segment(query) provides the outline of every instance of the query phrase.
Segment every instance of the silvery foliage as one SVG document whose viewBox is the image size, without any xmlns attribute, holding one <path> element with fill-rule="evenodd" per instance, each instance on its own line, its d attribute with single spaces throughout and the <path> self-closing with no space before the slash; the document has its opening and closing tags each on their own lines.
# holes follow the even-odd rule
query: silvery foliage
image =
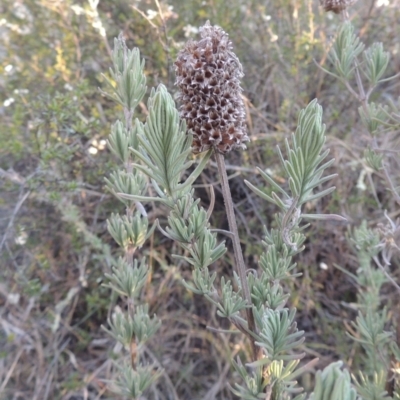
<svg viewBox="0 0 400 400">
<path fill-rule="evenodd" d="M 125 121 L 117 121 L 113 126 L 109 141 L 110 150 L 124 163 L 124 168 L 111 174 L 107 181 L 109 189 L 126 204 L 126 216 L 112 215 L 108 223 L 110 233 L 128 256 L 116 261 L 108 285 L 118 294 L 137 301 L 146 279 L 146 267 L 144 263 L 128 262 L 133 249 L 142 245 L 148 236 L 148 224 L 143 205 L 154 201 L 169 210 L 167 226 L 158 228 L 167 237 L 178 242 L 185 251 L 186 256 L 174 255 L 193 266 L 192 282 L 182 282 L 189 290 L 203 295 L 216 306 L 218 315 L 229 319 L 238 330 L 252 335 L 260 349 L 260 359 L 245 367 L 239 358 L 234 364 L 244 383 L 231 389 L 243 399 L 255 399 L 269 391 L 276 398 L 287 398 L 302 391 L 297 385 L 296 378 L 305 368 L 298 368 L 302 354 L 295 351 L 304 340 L 303 331 L 298 331 L 295 321 L 295 309 L 288 310 L 285 306 L 288 297 L 280 283 L 296 275 L 292 257 L 302 250 L 305 237 L 299 224 L 303 218 L 325 218 L 326 216 L 301 214 L 301 207 L 305 202 L 317 199 L 331 192 L 333 187 L 318 192 L 314 190 L 333 176 L 322 177 L 323 172 L 333 161 L 323 163 L 329 152 L 323 149 L 325 139 L 321 108 L 314 100 L 300 115 L 298 128 L 292 138 L 292 147 L 286 141 L 287 160 L 279 153 L 289 178 L 289 193 L 280 188 L 265 172 L 259 171 L 281 197 L 273 192 L 271 197 L 247 182 L 254 191 L 280 207 L 281 212 L 276 218 L 279 229 L 265 230 L 265 251 L 260 260 L 261 275 L 248 274 L 248 280 L 254 304 L 246 304 L 237 275 L 233 282 L 225 277 L 221 278 L 219 287 L 215 286 L 216 274 L 211 272 L 209 266 L 223 256 L 226 251 L 225 242 L 219 242 L 216 233 L 210 227 L 208 214 L 194 197 L 193 183 L 203 169 L 211 154 L 207 152 L 190 174 L 186 173 L 194 161 L 190 160 L 192 136 L 186 132 L 185 122 L 180 120 L 173 99 L 162 84 L 151 92 L 147 104 L 149 112 L 145 122 L 131 121 L 133 109 L 143 98 L 145 80 L 138 50 L 129 51 L 121 38 L 115 41 L 113 78 L 118 82 L 111 97 L 124 105 Z M 158 326 L 156 318 L 150 319 L 147 306 L 138 306 L 133 314 L 116 314 L 109 323 L 112 336 L 128 347 L 133 339 L 140 345 L 154 334 Z M 155 376 L 148 368 L 140 365 L 134 369 L 124 369 L 120 384 L 121 390 L 133 397 L 150 386 Z M 248 307 L 252 307 L 256 323 L 256 331 L 250 333 L 242 312 Z"/>
<path fill-rule="evenodd" d="M 358 289 L 358 299 L 357 304 L 358 314 L 350 337 L 361 345 L 365 353 L 363 364 L 364 371 L 353 377 L 358 394 L 364 400 L 400 398 L 400 375 L 398 367 L 400 360 L 400 353 L 393 330 L 386 331 L 390 318 L 387 308 L 382 305 L 381 287 L 389 281 L 400 292 L 400 288 L 390 275 L 388 270 L 393 254 L 400 250 L 400 221 L 393 221 L 385 210 L 384 214 L 387 222 L 378 224 L 376 229 L 369 228 L 366 221 L 353 231 L 350 239 L 357 254 L 359 267 L 355 276 L 343 270 L 353 278 Z M 348 20 L 340 26 L 329 57 L 335 72 L 324 70 L 342 81 L 348 89 L 360 102 L 359 112 L 361 121 L 371 136 L 371 145 L 364 151 L 365 162 L 375 171 L 380 171 L 385 177 L 388 188 L 392 193 L 395 201 L 400 204 L 399 189 L 392 183 L 384 158 L 385 152 L 379 148 L 379 137 L 386 133 L 399 128 L 398 108 L 394 104 L 386 105 L 369 102 L 370 95 L 378 84 L 394 78 L 382 79 L 389 63 L 389 52 L 385 52 L 381 43 L 374 43 L 367 50 L 354 32 L 354 26 Z M 391 398 L 385 389 L 388 381 L 391 386 Z M 362 61 L 357 60 L 362 55 Z"/>
<path fill-rule="evenodd" d="M 358 289 L 357 300 L 358 316 L 352 324 L 353 330 L 348 335 L 364 349 L 363 371 L 353 377 L 356 389 L 361 398 L 367 400 L 396 398 L 396 383 L 400 374 L 391 365 L 391 359 L 400 361 L 400 352 L 393 332 L 387 330 L 390 317 L 382 301 L 381 290 L 384 284 L 390 281 L 390 275 L 383 268 L 375 267 L 380 264 L 379 257 L 382 252 L 380 245 L 381 241 L 378 229 L 369 229 L 365 220 L 360 226 L 354 230 L 351 239 L 357 254 L 359 266 L 355 275 L 351 275 L 355 281 Z M 386 387 L 387 381 L 393 381 L 393 397 L 389 397 Z M 397 396 L 399 396 L 399 390 L 397 386 Z"/>
<path fill-rule="evenodd" d="M 367 50 L 354 31 L 354 27 L 348 20 L 340 26 L 329 55 L 329 59 L 335 71 L 335 72 L 322 68 L 327 73 L 335 77 L 344 83 L 348 89 L 362 104 L 358 110 L 363 124 L 372 137 L 372 145 L 367 148 L 365 152 L 365 158 L 370 167 L 379 171 L 382 167 L 382 161 L 383 157 L 376 144 L 376 139 L 379 135 L 400 128 L 400 120 L 399 109 L 393 102 L 388 105 L 378 104 L 369 101 L 370 96 L 377 85 L 395 78 L 399 76 L 382 79 L 388 66 L 390 58 L 389 52 L 384 51 L 382 43 L 373 43 Z M 362 56 L 362 60 L 359 60 L 360 56 Z"/>
<path fill-rule="evenodd" d="M 112 80 L 105 77 L 109 85 L 110 93 L 103 93 L 122 105 L 124 110 L 124 120 L 114 122 L 108 142 L 109 147 L 123 164 L 106 179 L 108 189 L 116 195 L 124 204 L 126 208 L 125 215 L 113 214 L 107 222 L 109 233 L 123 250 L 123 256 L 114 261 L 111 273 L 106 275 L 108 282 L 105 286 L 109 287 L 127 303 L 126 310 L 116 309 L 107 323 L 110 328 L 104 328 L 114 338 L 123 345 L 129 355 L 130 362 L 118 367 L 120 371 L 119 378 L 114 382 L 115 390 L 131 398 L 137 399 L 157 380 L 161 372 L 156 366 L 147 362 L 143 349 L 145 344 L 157 331 L 160 326 L 159 318 L 150 315 L 148 305 L 141 302 L 140 298 L 148 277 L 149 268 L 144 257 L 140 260 L 134 258 L 136 250 L 142 246 L 155 228 L 150 229 L 145 210 L 140 202 L 121 198 L 118 193 L 135 194 L 142 194 L 146 192 L 147 179 L 141 172 L 133 168 L 132 159 L 129 148 L 138 148 L 137 135 L 142 126 L 137 120 L 133 123 L 132 118 L 135 107 L 139 104 L 146 92 L 146 79 L 143 71 L 144 63 L 141 59 L 138 49 L 128 50 L 122 37 L 114 41 L 113 68 L 109 70 Z"/>
<path fill-rule="evenodd" d="M 245 385 L 236 385 L 234 392 L 242 398 L 254 400 L 262 398 L 262 393 L 267 393 L 271 399 L 290 399 L 297 394 L 296 399 L 305 399 L 307 395 L 299 393 L 303 390 L 297 386 L 296 379 L 308 366 L 298 368 L 299 362 L 304 355 L 296 351 L 304 340 L 303 332 L 297 330 L 295 320 L 295 309 L 289 310 L 285 307 L 287 296 L 283 292 L 282 282 L 299 275 L 295 270 L 296 264 L 292 261 L 293 257 L 304 249 L 305 236 L 303 232 L 308 225 L 301 224 L 303 220 L 342 219 L 337 215 L 306 214 L 302 212 L 302 207 L 305 203 L 314 201 L 332 192 L 335 187 L 321 187 L 336 175 L 323 176 L 325 171 L 335 160 L 325 161 L 330 151 L 324 149 L 325 141 L 325 127 L 322 123 L 322 109 L 314 99 L 299 115 L 297 128 L 290 141 L 285 141 L 286 158 L 278 147 L 278 151 L 283 169 L 288 179 L 288 186 L 285 190 L 266 172 L 259 169 L 260 174 L 268 184 L 270 188 L 260 188 L 245 180 L 250 189 L 261 197 L 279 208 L 279 212 L 275 217 L 277 228 L 265 231 L 264 245 L 265 250 L 260 259 L 261 276 L 249 275 L 249 283 L 254 300 L 253 307 L 258 332 L 255 333 L 257 345 L 263 350 L 263 358 L 251 364 L 253 368 L 252 375 L 246 375 L 245 369 L 240 360 L 236 363 L 236 369 L 245 381 Z M 339 384 L 339 389 L 333 391 L 325 387 L 322 379 L 313 395 L 313 399 L 343 399 L 337 395 L 348 388 Z M 323 374 L 329 376 L 333 373 L 329 370 Z"/>
<path fill-rule="evenodd" d="M 217 307 L 218 316 L 227 318 L 239 331 L 251 334 L 260 350 L 262 357 L 245 368 L 239 359 L 233 364 L 243 378 L 244 384 L 237 384 L 232 390 L 243 399 L 258 398 L 269 390 L 277 398 L 287 398 L 303 390 L 296 385 L 296 378 L 303 369 L 297 367 L 303 354 L 292 352 L 304 342 L 303 332 L 298 331 L 295 321 L 295 311 L 284 308 L 287 299 L 280 282 L 297 275 L 291 258 L 302 250 L 305 237 L 299 224 L 303 218 L 327 218 L 322 215 L 301 214 L 301 206 L 306 202 L 315 200 L 331 192 L 335 188 L 328 188 L 319 192 L 314 190 L 333 176 L 322 177 L 324 171 L 333 161 L 323 162 L 329 153 L 323 149 L 325 138 L 321 107 L 314 101 L 300 113 L 298 128 L 292 138 L 293 146 L 286 142 L 286 148 L 289 157 L 286 161 L 280 153 L 284 168 L 289 177 L 289 193 L 285 192 L 262 171 L 259 171 L 283 198 L 274 193 L 269 197 L 249 183 L 253 190 L 280 207 L 282 212 L 276 217 L 280 229 L 266 231 L 265 242 L 266 250 L 260 261 L 261 271 L 260 281 L 255 275 L 249 274 L 249 281 L 254 301 L 251 305 L 246 304 L 237 275 L 234 282 L 223 277 L 218 288 L 215 284 L 216 275 L 209 270 L 210 266 L 227 252 L 224 242 L 218 242 L 217 235 L 210 227 L 208 214 L 194 197 L 192 185 L 203 169 L 211 153 L 207 152 L 190 174 L 186 172 L 193 162 L 188 159 L 191 152 L 192 135 L 186 132 L 185 122 L 180 120 L 173 99 L 164 86 L 152 90 L 148 102 L 149 112 L 145 124 L 135 121 L 134 128 L 137 145 L 129 148 L 134 173 L 146 175 L 152 195 L 147 195 L 147 190 L 132 192 L 132 188 L 142 186 L 130 184 L 128 190 L 116 193 L 122 200 L 143 203 L 154 202 L 166 207 L 169 211 L 167 227 L 159 226 L 159 230 L 167 237 L 178 242 L 185 251 L 186 256 L 178 255 L 173 256 L 190 264 L 193 268 L 192 282 L 182 282 L 186 287 L 196 293 L 202 294 Z M 243 312 L 248 306 L 252 307 L 256 322 L 256 331 L 249 332 L 247 321 L 243 317 Z M 114 238 L 124 244 L 126 223 L 123 219 L 121 225 L 121 233 Z M 109 225 L 114 228 L 113 217 Z M 124 132 L 122 128 L 113 132 Z M 116 138 L 115 143 L 122 142 Z"/>
<path fill-rule="evenodd" d="M 316 375 L 314 392 L 310 395 L 309 400 L 327 400 L 331 399 L 352 400 L 356 400 L 356 391 L 352 385 L 350 375 L 347 370 L 341 370 L 342 362 L 338 362 L 332 363 L 322 371 L 318 371 Z"/>
<path fill-rule="evenodd" d="M 192 282 L 182 282 L 189 289 L 204 296 L 217 307 L 217 314 L 228 319 L 240 332 L 251 334 L 260 350 L 260 359 L 246 365 L 238 358 L 233 364 L 243 382 L 231 389 L 241 398 L 253 400 L 268 397 L 272 399 L 307 398 L 295 380 L 308 366 L 298 367 L 303 354 L 297 351 L 304 339 L 302 331 L 298 331 L 295 321 L 296 310 L 285 307 L 288 296 L 284 291 L 282 282 L 297 276 L 292 258 L 302 250 L 305 239 L 303 220 L 337 218 L 339 216 L 302 213 L 302 205 L 333 192 L 333 186 L 322 190 L 321 186 L 335 175 L 323 176 L 325 169 L 332 165 L 333 160 L 326 161 L 329 151 L 324 149 L 326 129 L 322 123 L 322 109 L 314 99 L 300 114 L 297 128 L 291 139 L 285 143 L 287 158 L 278 150 L 288 181 L 288 188 L 283 189 L 264 171 L 258 170 L 272 189 L 268 191 L 245 182 L 254 192 L 278 207 L 280 212 L 275 216 L 277 229 L 265 230 L 264 246 L 265 250 L 261 258 L 259 275 L 247 274 L 253 302 L 250 306 L 243 297 L 238 276 L 232 281 L 224 276 L 216 286 L 216 273 L 209 270 L 210 265 L 222 257 L 226 251 L 224 242 L 219 241 L 209 222 L 209 214 L 194 197 L 193 183 L 200 174 L 211 155 L 210 150 L 200 159 L 191 159 L 192 135 L 186 132 L 185 122 L 180 120 L 174 101 L 163 84 L 152 90 L 147 103 L 148 115 L 145 122 L 132 121 L 134 107 L 143 99 L 145 79 L 138 49 L 128 50 L 122 38 L 115 41 L 113 78 L 118 84 L 111 84 L 113 98 L 123 105 L 125 119 L 114 124 L 109 141 L 110 150 L 123 161 L 123 168 L 112 173 L 107 181 L 109 189 L 126 205 L 126 216 L 113 215 L 109 221 L 109 232 L 125 251 L 125 255 L 115 263 L 108 285 L 119 294 L 128 298 L 129 312 L 125 315 L 116 314 L 110 322 L 111 334 L 129 348 L 133 340 L 139 348 L 156 332 L 158 325 L 157 317 L 150 317 L 146 304 L 136 306 L 147 277 L 146 264 L 132 259 L 135 249 L 141 246 L 150 234 L 144 205 L 153 201 L 168 211 L 168 224 L 163 227 L 158 223 L 159 230 L 167 237 L 179 243 L 185 253 L 174 257 L 193 265 Z M 310 400 L 338 400 L 356 398 L 347 372 L 340 371 L 340 364 L 333 364 L 317 374 L 316 386 Z M 135 399 L 152 384 L 159 374 L 155 367 L 146 365 L 143 358 L 136 356 L 137 364 L 123 369 L 119 383 L 120 391 Z M 256 332 L 249 332 L 243 311 L 248 307 L 252 308 L 256 323 Z M 384 342 L 387 337 L 378 337 Z"/>
</svg>

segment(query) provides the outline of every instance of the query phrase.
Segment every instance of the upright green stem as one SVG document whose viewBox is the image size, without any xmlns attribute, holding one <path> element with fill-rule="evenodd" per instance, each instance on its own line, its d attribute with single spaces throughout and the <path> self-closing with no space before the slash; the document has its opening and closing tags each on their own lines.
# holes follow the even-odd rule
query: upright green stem
<svg viewBox="0 0 400 400">
<path fill-rule="evenodd" d="M 359 64 L 357 58 L 354 59 L 355 75 L 358 89 L 359 93 L 359 99 L 366 115 L 369 115 L 368 107 L 369 99 L 369 94 L 366 94 L 362 81 L 361 77 Z M 385 179 L 389 187 L 392 191 L 395 201 L 400 205 L 400 198 L 394 186 L 384 162 L 382 162 L 382 167 Z M 378 266 L 383 272 L 388 280 L 398 289 L 400 289 L 399 286 L 381 264 L 377 256 L 374 256 L 373 259 Z M 390 395 L 392 395 L 393 389 L 393 384 L 394 380 L 390 373 L 390 369 L 389 369 L 385 387 Z M 372 351 L 372 360 L 374 372 L 378 370 L 377 364 L 376 353 Z M 345 9 L 342 14 L 343 21 L 350 21 L 349 16 Z M 375 137 L 373 142 L 375 149 L 377 146 Z M 391 361 L 393 361 L 393 354 L 391 357 Z M 372 88 L 367 92 L 370 93 Z M 399 315 L 399 312 L 396 313 Z"/>
<path fill-rule="evenodd" d="M 358 95 L 359 101 L 360 101 L 366 115 L 369 115 L 368 107 L 369 99 L 369 94 L 366 94 L 361 78 L 358 60 L 355 57 L 354 64 L 355 70 L 355 74 L 357 85 L 359 91 Z M 387 168 L 384 162 L 382 162 L 382 167 L 384 179 L 385 179 L 387 183 L 393 194 L 395 200 L 400 206 L 400 196 L 398 195 L 390 176 Z M 350 21 L 349 16 L 346 9 L 342 13 L 343 21 Z M 376 144 L 374 144 L 372 149 L 376 149 Z M 370 93 L 370 91 L 367 92 Z"/>
<path fill-rule="evenodd" d="M 217 151 L 215 151 L 215 155 L 219 173 L 221 180 L 222 191 L 230 230 L 232 234 L 232 239 L 235 259 L 236 269 L 240 279 L 244 297 L 249 307 L 246 309 L 248 328 L 251 332 L 255 332 L 255 322 L 251 306 L 252 304 L 250 292 L 246 275 L 246 270 L 238 232 L 234 210 L 233 202 L 230 189 L 223 155 Z M 253 337 L 249 335 L 251 343 L 254 359 L 257 359 L 258 352 Z"/>
</svg>

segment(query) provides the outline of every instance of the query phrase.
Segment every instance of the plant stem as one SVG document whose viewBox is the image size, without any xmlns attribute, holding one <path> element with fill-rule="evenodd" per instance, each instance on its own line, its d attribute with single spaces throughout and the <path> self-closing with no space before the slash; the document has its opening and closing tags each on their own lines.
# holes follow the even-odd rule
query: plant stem
<svg viewBox="0 0 400 400">
<path fill-rule="evenodd" d="M 359 92 L 358 98 L 363 108 L 366 115 L 369 115 L 368 105 L 369 101 L 369 96 L 372 91 L 375 87 L 371 87 L 366 94 L 361 78 L 359 64 L 357 58 L 354 59 L 355 74 L 357 85 Z M 384 162 L 382 162 L 382 168 L 384 173 L 384 177 L 387 183 L 393 194 L 395 201 L 400 205 L 400 196 L 398 195 L 390 176 L 386 166 Z M 350 21 L 349 16 L 346 10 L 344 10 L 342 15 L 343 21 Z M 377 147 L 376 144 L 376 140 L 374 140 L 373 144 L 373 148 L 375 151 Z"/>
<path fill-rule="evenodd" d="M 233 202 L 230 189 L 223 155 L 216 150 L 214 150 L 221 182 L 222 191 L 230 230 L 232 234 L 232 240 L 236 265 L 236 269 L 240 279 L 244 297 L 249 306 L 246 310 L 248 328 L 251 332 L 255 332 L 255 323 L 252 309 L 251 308 L 252 302 L 246 274 L 246 268 L 240 243 L 234 210 Z M 257 358 L 258 351 L 253 338 L 249 333 L 254 360 L 258 359 Z"/>
</svg>

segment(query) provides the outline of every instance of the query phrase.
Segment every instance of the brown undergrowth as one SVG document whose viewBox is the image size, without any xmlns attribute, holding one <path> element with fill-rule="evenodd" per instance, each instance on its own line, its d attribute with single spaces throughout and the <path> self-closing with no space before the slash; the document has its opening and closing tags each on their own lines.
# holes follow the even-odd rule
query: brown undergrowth
<svg viewBox="0 0 400 400">
<path fill-rule="evenodd" d="M 51 28 L 46 19 L 33 19 L 32 34 L 46 39 L 36 43 L 44 62 L 36 63 L 34 56 L 15 60 L 15 46 L 32 51 L 32 42 L 14 30 L 7 33 L 14 43 L 3 39 L 0 50 L 6 52 L 4 66 L 15 63 L 19 72 L 0 80 L 2 102 L 14 96 L 16 105 L 0 108 L 2 116 L 0 162 L 0 227 L 1 259 L 0 282 L 0 398 L 8 400 L 99 399 L 118 399 L 107 388 L 107 382 L 115 373 L 113 362 L 121 351 L 101 328 L 116 306 L 125 307 L 117 298 L 110 299 L 109 290 L 101 286 L 103 274 L 110 268 L 110 254 L 118 250 L 106 230 L 106 219 L 118 203 L 105 191 L 103 178 L 111 168 L 110 155 L 100 146 L 117 111 L 94 90 L 101 85 L 100 71 L 106 70 L 109 62 L 104 42 L 97 32 L 89 29 L 92 17 L 78 17 L 69 10 L 54 10 L 45 1 L 40 15 L 53 16 Z M 284 185 L 275 149 L 294 130 L 297 112 L 316 96 L 322 102 L 328 137 L 327 145 L 336 161 L 331 168 L 337 189 L 328 199 L 308 207 L 346 216 L 348 224 L 312 222 L 304 253 L 297 260 L 302 277 L 292 283 L 290 304 L 298 308 L 297 325 L 307 333 L 304 348 L 308 358 L 320 357 L 319 369 L 341 357 L 349 367 L 360 362 L 360 348 L 343 333 L 357 314 L 352 304 L 356 299 L 355 281 L 341 270 L 354 273 L 358 267 L 354 251 L 347 239 L 350 230 L 366 218 L 372 227 L 382 220 L 383 210 L 388 209 L 392 220 L 400 216 L 399 210 L 382 182 L 384 177 L 368 170 L 362 159 L 367 138 L 363 134 L 357 111 L 358 105 L 337 82 L 323 74 L 312 62 L 313 57 L 325 62 L 326 43 L 336 22 L 324 16 L 313 2 L 271 1 L 268 10 L 261 2 L 251 1 L 245 11 L 237 0 L 227 12 L 223 1 L 207 1 L 207 7 L 169 2 L 176 7 L 170 12 L 166 3 L 160 5 L 162 13 L 150 0 L 134 11 L 127 3 L 113 9 L 112 2 L 104 2 L 97 12 L 109 28 L 109 39 L 121 29 L 147 58 L 147 74 L 153 82 L 168 81 L 172 90 L 168 60 L 184 40 L 182 30 L 186 25 L 194 27 L 207 18 L 229 30 L 245 69 L 244 93 L 250 142 L 247 152 L 227 157 L 228 171 L 247 267 L 256 269 L 261 250 L 258 239 L 263 233 L 262 224 L 272 224 L 274 209 L 248 191 L 242 180 L 258 181 L 255 165 L 268 170 Z M 141 252 L 149 257 L 152 270 L 146 289 L 146 301 L 163 322 L 159 332 L 146 351 L 147 357 L 164 368 L 164 373 L 149 399 L 235 399 L 226 384 L 234 380 L 228 360 L 249 349 L 240 336 L 219 333 L 206 327 L 228 329 L 204 298 L 189 293 L 179 282 L 190 279 L 189 266 L 170 259 L 172 242 L 155 233 Z M 383 41 L 392 55 L 389 75 L 400 72 L 396 27 L 400 17 L 398 0 L 387 7 L 378 7 L 372 0 L 369 7 L 356 6 L 353 19 L 362 36 L 369 41 Z M 212 161 L 197 184 L 197 193 L 207 209 L 210 199 L 209 185 L 214 185 L 216 198 L 213 225 L 226 230 L 227 223 L 217 182 L 217 166 Z M 48 118 L 42 114 L 51 106 L 30 106 L 43 89 L 43 84 L 38 90 L 35 80 L 45 82 L 51 98 L 59 91 L 69 104 L 74 101 L 65 88 L 66 83 L 74 86 L 84 78 L 90 83 L 78 93 L 79 105 L 67 109 L 62 101 L 52 103 L 53 114 Z M 398 80 L 382 85 L 376 95 L 396 100 L 400 94 Z M 229 246 L 229 252 L 212 268 L 231 274 L 225 261 L 234 257 Z M 386 304 L 396 303 L 395 291 L 388 284 L 382 294 Z M 13 95 L 23 76 L 31 94 Z M 400 258 L 393 258 L 391 269 L 393 277 L 400 280 Z M 46 42 L 62 49 L 57 60 L 45 50 Z M 385 137 L 385 147 L 399 148 L 399 136 Z M 148 209 L 151 221 L 164 216 L 163 209 Z M 399 161 L 390 157 L 391 172 L 400 171 Z M 25 6 L 33 13 L 39 5 L 27 0 Z M 311 389 L 312 376 L 305 375 L 303 385 Z M 149 19 L 148 7 L 158 12 L 156 19 Z M 95 155 L 88 152 L 91 147 L 99 149 Z M 13 8 L 8 15 L 10 22 L 15 13 Z M 135 24 L 143 29 L 134 31 Z"/>
</svg>

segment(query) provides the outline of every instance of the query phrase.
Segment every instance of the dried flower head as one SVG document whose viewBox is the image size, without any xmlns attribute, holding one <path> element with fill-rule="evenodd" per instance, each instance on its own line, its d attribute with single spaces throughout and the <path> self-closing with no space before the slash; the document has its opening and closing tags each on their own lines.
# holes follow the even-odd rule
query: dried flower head
<svg viewBox="0 0 400 400">
<path fill-rule="evenodd" d="M 332 11 L 337 14 L 346 9 L 353 4 L 357 0 L 320 0 L 320 3 L 323 7 L 325 11 Z"/>
<path fill-rule="evenodd" d="M 182 118 L 186 120 L 188 127 L 193 133 L 193 152 L 198 153 L 214 148 L 221 153 L 226 153 L 237 148 L 246 148 L 243 142 L 250 140 L 246 133 L 244 104 L 241 95 L 240 79 L 243 75 L 241 64 L 232 50 L 232 44 L 227 35 L 220 27 L 212 26 L 207 22 L 200 30 L 201 37 L 199 41 L 188 41 L 183 50 L 181 50 L 175 63 L 176 71 L 176 84 L 179 89 L 178 99 L 181 104 L 179 111 Z"/>
</svg>

